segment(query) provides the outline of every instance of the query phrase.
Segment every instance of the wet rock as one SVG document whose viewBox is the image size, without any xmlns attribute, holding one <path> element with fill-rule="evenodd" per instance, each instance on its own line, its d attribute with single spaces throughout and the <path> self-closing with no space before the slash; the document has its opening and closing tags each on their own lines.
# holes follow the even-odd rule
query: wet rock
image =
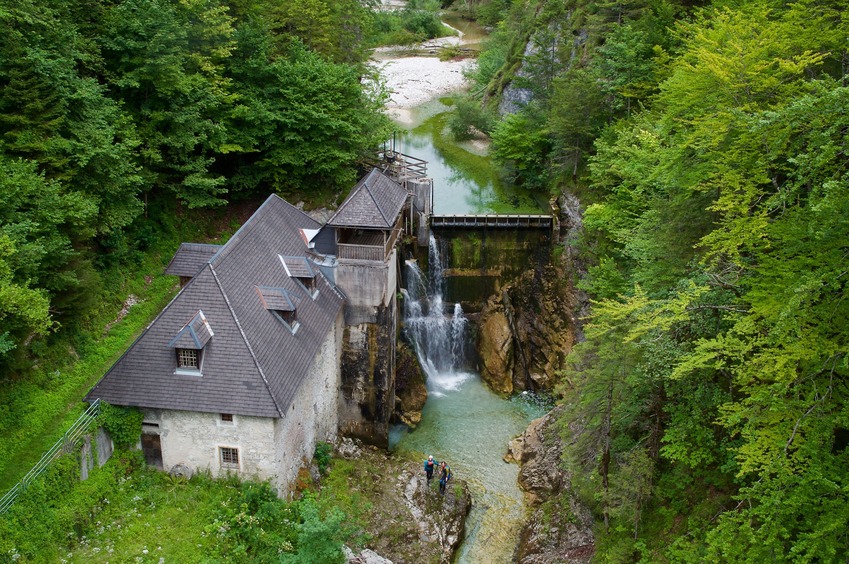
<svg viewBox="0 0 849 564">
<path fill-rule="evenodd" d="M 528 493 L 533 512 L 522 532 L 516 560 L 522 564 L 565 563 L 589 563 L 594 553 L 593 519 L 589 510 L 581 504 L 571 490 L 570 475 L 561 467 L 561 459 L 564 448 L 568 448 L 559 431 L 557 420 L 562 412 L 562 408 L 557 408 L 545 416 L 532 422 L 521 438 L 521 453 L 517 455 L 521 465 L 518 481 L 521 488 Z"/>
<path fill-rule="evenodd" d="M 508 394 L 513 391 L 512 377 L 513 367 L 513 344 L 514 338 L 499 294 L 491 298 L 484 307 L 479 325 L 478 350 L 481 361 L 481 376 L 484 382 L 497 393 Z"/>
<path fill-rule="evenodd" d="M 518 478 L 520 487 L 528 494 L 532 505 L 538 505 L 540 500 L 560 492 L 566 478 L 564 472 L 559 468 L 563 450 L 563 444 L 552 426 L 559 410 L 554 410 L 545 416 L 531 422 L 521 438 L 522 447 L 518 459 L 521 466 Z"/>
<path fill-rule="evenodd" d="M 410 427 L 415 428 L 421 420 L 421 412 L 427 399 L 428 394 L 424 375 L 415 356 L 409 347 L 403 343 L 399 343 L 396 349 L 396 383 L 395 396 L 396 400 L 395 415 L 398 420 Z"/>
</svg>

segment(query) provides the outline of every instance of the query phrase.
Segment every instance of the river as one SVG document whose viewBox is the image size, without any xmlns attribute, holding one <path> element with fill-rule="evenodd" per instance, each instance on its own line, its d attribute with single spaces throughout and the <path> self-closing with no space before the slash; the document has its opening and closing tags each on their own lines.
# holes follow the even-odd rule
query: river
<svg viewBox="0 0 849 564">
<path fill-rule="evenodd" d="M 473 500 L 473 506 L 466 525 L 466 535 L 455 559 L 458 563 L 511 563 L 526 514 L 522 493 L 517 484 L 518 466 L 502 461 L 510 440 L 524 431 L 530 421 L 547 411 L 535 397 L 527 394 L 508 399 L 501 398 L 488 389 L 470 364 L 468 350 L 473 348 L 460 306 L 442 304 L 441 266 L 436 243 L 432 242 L 428 261 L 430 272 L 422 274 L 414 260 L 406 262 L 405 335 L 414 344 L 426 374 L 429 394 L 419 425 L 414 431 L 402 426 L 393 428 L 390 437 L 390 448 L 415 455 L 423 460 L 429 454 L 450 464 L 456 476 L 469 484 Z M 428 161 L 428 173 L 434 180 L 434 207 L 436 213 L 540 213 L 541 207 L 533 197 L 502 182 L 490 160 L 477 145 L 455 143 L 445 131 L 452 102 L 451 98 L 440 98 L 414 109 L 409 120 L 396 138 L 396 149 Z"/>
</svg>

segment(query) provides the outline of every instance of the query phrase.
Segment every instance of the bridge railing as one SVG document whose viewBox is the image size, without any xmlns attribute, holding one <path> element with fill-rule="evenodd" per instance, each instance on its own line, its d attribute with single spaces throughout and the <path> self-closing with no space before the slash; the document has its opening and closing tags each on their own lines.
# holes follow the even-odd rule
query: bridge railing
<svg viewBox="0 0 849 564">
<path fill-rule="evenodd" d="M 477 227 L 516 228 L 552 228 L 552 215 L 505 214 L 485 214 L 481 215 L 467 214 L 438 215 L 431 215 L 431 227 L 468 227 L 473 228 Z"/>
<path fill-rule="evenodd" d="M 101 409 L 101 400 L 97 398 L 87 409 L 69 428 L 57 442 L 50 448 L 24 477 L 0 499 L 0 514 L 4 514 L 15 502 L 20 494 L 25 491 L 28 485 L 44 473 L 55 459 L 64 454 L 73 452 L 81 438 L 88 433 L 92 424 L 96 421 Z"/>
</svg>

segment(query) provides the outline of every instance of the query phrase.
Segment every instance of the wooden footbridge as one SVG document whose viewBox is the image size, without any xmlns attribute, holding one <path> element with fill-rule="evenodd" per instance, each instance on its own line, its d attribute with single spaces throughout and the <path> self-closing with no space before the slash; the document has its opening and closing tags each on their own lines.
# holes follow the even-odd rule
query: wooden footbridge
<svg viewBox="0 0 849 564">
<path fill-rule="evenodd" d="M 449 215 L 435 214 L 430 216 L 430 224 L 432 228 L 469 228 L 474 229 L 479 228 L 542 229 L 551 230 L 553 223 L 552 215 L 499 214 L 486 214 L 482 215 L 468 214 L 453 214 Z"/>
</svg>

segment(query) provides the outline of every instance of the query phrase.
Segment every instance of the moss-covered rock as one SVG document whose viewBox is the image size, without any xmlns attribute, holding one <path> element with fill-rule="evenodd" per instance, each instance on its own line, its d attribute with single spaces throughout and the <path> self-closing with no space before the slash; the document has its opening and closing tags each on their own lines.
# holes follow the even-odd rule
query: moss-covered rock
<svg viewBox="0 0 849 564">
<path fill-rule="evenodd" d="M 414 429 L 421 420 L 421 413 L 427 399 L 428 395 L 424 374 L 413 351 L 405 343 L 399 343 L 396 348 L 396 364 L 395 415 L 398 420 Z"/>
<path fill-rule="evenodd" d="M 471 506 L 471 496 L 465 481 L 457 479 L 448 487 L 444 496 L 439 494 L 436 479 L 428 486 L 420 461 L 400 458 L 381 449 L 344 438 L 337 446 L 337 457 L 331 465 L 331 472 L 322 480 L 321 495 L 356 518 L 356 525 L 362 532 L 359 545 L 352 548 L 357 552 L 367 548 L 397 564 L 410 563 L 450 563 L 463 538 L 465 522 Z"/>
</svg>

